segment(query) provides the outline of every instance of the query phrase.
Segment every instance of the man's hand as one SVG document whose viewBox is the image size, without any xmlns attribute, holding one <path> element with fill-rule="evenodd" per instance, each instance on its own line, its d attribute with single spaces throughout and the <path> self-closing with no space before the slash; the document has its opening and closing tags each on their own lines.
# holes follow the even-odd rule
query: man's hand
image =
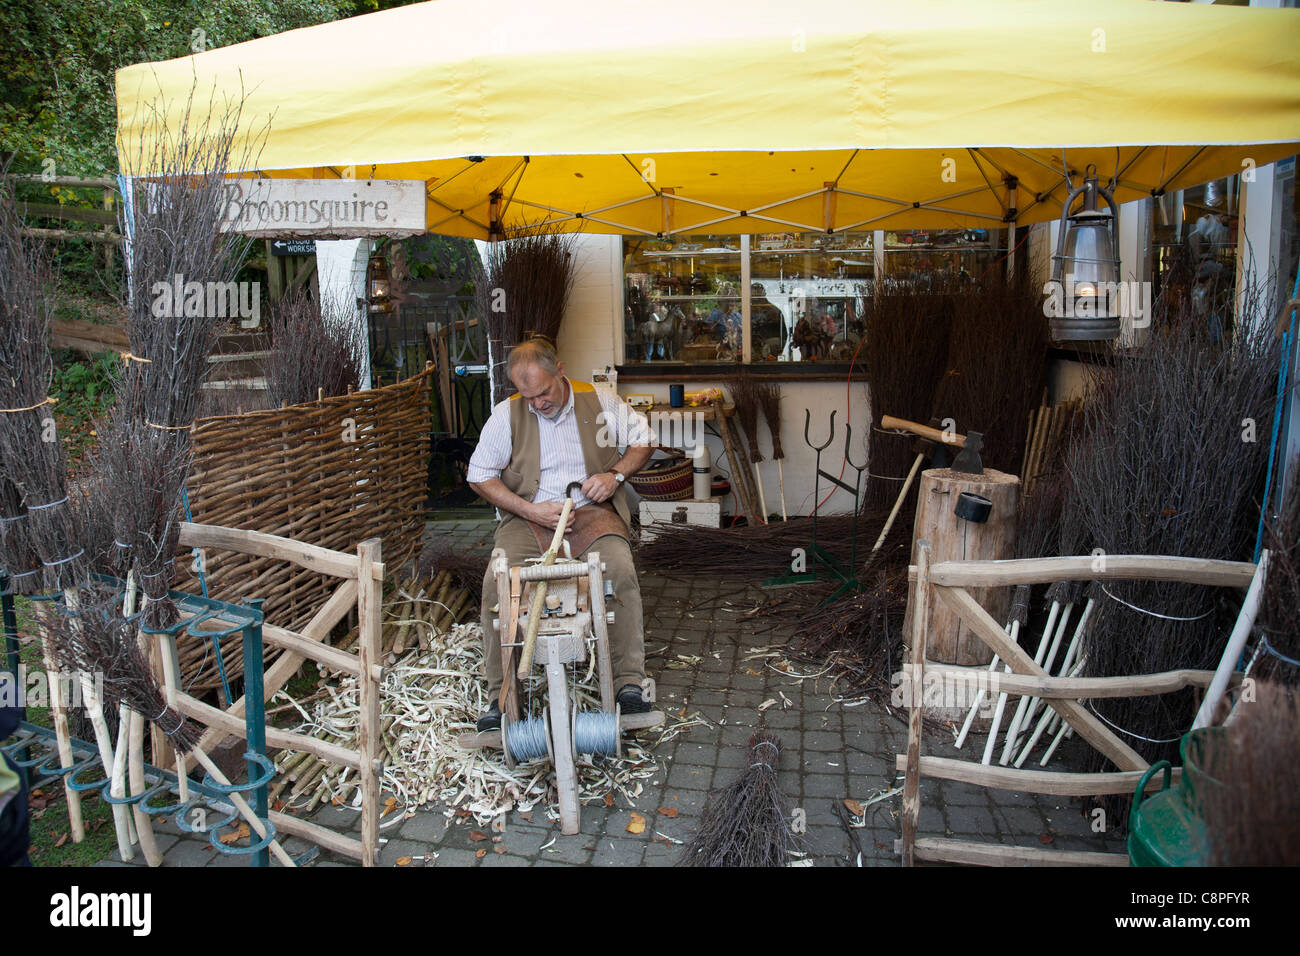
<svg viewBox="0 0 1300 956">
<path fill-rule="evenodd" d="M 525 516 L 528 520 L 547 528 L 554 529 L 558 526 L 560 516 L 563 510 L 564 501 L 547 501 L 549 502 L 533 503 L 529 506 L 528 512 Z M 571 509 L 565 533 L 571 530 L 574 517 Z"/>
<path fill-rule="evenodd" d="M 607 472 L 590 476 L 582 484 L 581 488 L 582 494 L 592 501 L 598 503 L 606 501 L 612 497 L 617 490 L 619 483 L 613 474 Z"/>
</svg>

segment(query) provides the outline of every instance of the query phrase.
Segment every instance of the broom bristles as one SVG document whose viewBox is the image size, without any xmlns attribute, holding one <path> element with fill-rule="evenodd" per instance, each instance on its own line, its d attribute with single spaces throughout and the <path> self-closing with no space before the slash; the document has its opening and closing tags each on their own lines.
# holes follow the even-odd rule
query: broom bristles
<svg viewBox="0 0 1300 956">
<path fill-rule="evenodd" d="M 1196 790 L 1210 843 L 1211 865 L 1226 866 L 1292 866 L 1300 864 L 1300 785 L 1300 703 L 1293 692 L 1276 683 L 1256 681 L 1256 700 L 1238 702 L 1239 718 L 1225 728 L 1221 735 L 1208 738 L 1202 767 L 1215 782 L 1208 782 Z"/>
<path fill-rule="evenodd" d="M 201 735 L 201 727 L 188 721 L 169 706 L 137 642 L 135 625 L 122 617 L 117 593 L 107 590 L 82 589 L 78 592 L 79 608 L 74 614 L 61 606 L 57 611 L 43 613 L 43 625 L 56 660 L 62 668 L 87 674 L 101 680 L 103 698 L 110 711 L 124 705 L 147 719 L 165 733 L 182 752 L 188 752 L 196 746 Z"/>
<path fill-rule="evenodd" d="M 753 388 L 754 394 L 767 424 L 773 448 L 772 459 L 779 460 L 785 458 L 780 436 L 781 426 L 781 389 L 778 384 L 769 382 L 755 382 Z"/>
<path fill-rule="evenodd" d="M 704 812 L 699 831 L 688 845 L 680 865 L 694 867 L 782 867 L 788 865 L 790 853 L 795 847 L 789 802 L 778 786 L 776 778 L 781 748 L 780 738 L 768 731 L 761 731 L 750 737 L 747 767 L 733 783 L 712 795 Z"/>
</svg>

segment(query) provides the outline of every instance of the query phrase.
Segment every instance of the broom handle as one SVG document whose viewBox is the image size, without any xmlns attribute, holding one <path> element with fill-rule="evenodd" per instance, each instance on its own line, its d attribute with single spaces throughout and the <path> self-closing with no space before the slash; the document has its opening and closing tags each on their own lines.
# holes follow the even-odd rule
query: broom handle
<svg viewBox="0 0 1300 956">
<path fill-rule="evenodd" d="M 924 459 L 924 454 L 918 454 L 915 459 L 899 495 L 878 538 L 871 549 L 871 555 L 875 554 L 883 544 L 899 513 L 905 499 Z"/>
<path fill-rule="evenodd" d="M 172 635 L 160 635 L 165 698 L 169 707 L 179 712 L 177 677 L 179 670 L 175 640 Z M 176 747 L 175 754 L 179 798 L 182 803 L 188 803 L 190 798 L 187 771 L 188 758 Z"/>
<path fill-rule="evenodd" d="M 768 512 L 765 497 L 765 491 L 762 483 L 759 463 L 753 462 L 754 475 L 759 499 L 760 509 L 765 524 Z"/>
<path fill-rule="evenodd" d="M 1003 766 L 1007 765 L 1014 753 L 1014 746 L 1031 698 L 1023 695 L 1019 701 L 1016 711 L 1008 728 L 1004 748 L 998 763 Z M 1040 638 L 1034 657 L 1034 665 L 1041 665 L 1051 638 L 1061 606 L 1059 602 L 1054 601 L 1051 606 L 1048 620 Z"/>
<path fill-rule="evenodd" d="M 777 458 L 778 468 L 778 474 L 781 505 L 782 521 L 788 521 L 786 500 L 784 492 L 783 473 L 783 459 Z"/>
<path fill-rule="evenodd" d="M 268 833 L 262 821 L 239 792 L 232 792 L 228 795 L 235 806 L 257 834 L 264 838 Z M 230 781 L 211 759 L 200 748 L 196 747 L 190 753 L 213 779 L 223 786 L 230 786 Z M 297 867 L 294 862 L 277 840 L 272 839 L 269 845 L 271 852 L 287 867 Z"/>
<path fill-rule="evenodd" d="M 119 727 L 111 778 L 110 792 L 112 796 L 119 799 L 126 795 L 126 777 L 130 739 L 131 709 L 124 703 L 119 706 Z M 124 599 L 123 616 L 128 617 L 134 613 L 136 592 L 134 573 L 128 570 L 126 592 Z M 133 845 L 137 840 L 133 817 L 128 812 L 128 837 L 129 845 Z M 134 855 L 133 849 L 129 855 L 123 857 L 124 861 L 130 861 Z"/>
<path fill-rule="evenodd" d="M 111 779 L 114 769 L 113 742 L 103 712 L 102 703 L 90 675 L 83 671 L 79 675 L 85 707 L 92 726 L 105 775 Z M 128 862 L 133 856 L 130 841 L 129 813 L 126 806 L 114 804 L 112 808 L 115 834 L 121 859 Z M 75 615 L 79 609 L 79 601 L 76 591 L 71 588 L 65 588 L 63 593 L 68 610 Z M 70 625 L 80 629 L 80 622 L 74 616 Z"/>
<path fill-rule="evenodd" d="M 129 748 L 129 779 L 132 796 L 143 794 L 146 788 L 143 750 L 145 731 L 145 718 L 140 712 L 132 711 L 130 721 Z M 162 866 L 163 857 L 157 846 L 153 830 L 151 817 L 139 808 L 139 800 L 131 805 L 139 844 L 148 864 L 152 867 Z M 143 658 L 148 661 L 148 638 L 141 628 L 136 636 Z M 141 606 L 146 606 L 149 599 L 145 597 Z"/>
<path fill-rule="evenodd" d="M 50 694 L 50 706 L 56 733 L 56 744 L 61 768 L 71 767 L 75 763 L 71 744 L 67 712 L 63 705 L 60 680 L 48 633 L 42 633 L 42 647 Z M 85 836 L 85 832 L 79 792 L 72 789 L 65 774 L 63 781 L 68 810 L 69 822 L 73 843 L 81 843 Z"/>
<path fill-rule="evenodd" d="M 547 582 L 542 580 L 535 583 L 535 592 L 530 612 L 528 625 L 522 650 L 521 657 L 516 673 L 519 680 L 526 679 L 531 669 L 536 639 L 547 590 Z M 572 509 L 573 499 L 567 496 L 549 549 L 543 557 L 542 564 L 545 566 L 554 565 Z"/>
</svg>

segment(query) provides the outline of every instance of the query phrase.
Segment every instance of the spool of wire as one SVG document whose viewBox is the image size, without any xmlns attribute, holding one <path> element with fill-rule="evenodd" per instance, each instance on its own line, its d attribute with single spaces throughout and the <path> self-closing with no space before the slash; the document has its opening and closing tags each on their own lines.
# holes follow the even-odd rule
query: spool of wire
<svg viewBox="0 0 1300 956">
<path fill-rule="evenodd" d="M 579 754 L 589 754 L 594 756 L 621 757 L 621 738 L 619 728 L 619 714 L 617 710 L 612 714 L 601 711 L 591 712 L 578 712 L 575 704 L 571 712 L 572 743 L 575 760 Z"/>
<path fill-rule="evenodd" d="M 508 767 L 513 768 L 516 764 L 547 757 L 554 761 L 548 713 L 544 710 L 541 718 L 529 718 L 513 723 L 503 713 L 501 726 L 502 736 L 502 745 Z"/>
</svg>

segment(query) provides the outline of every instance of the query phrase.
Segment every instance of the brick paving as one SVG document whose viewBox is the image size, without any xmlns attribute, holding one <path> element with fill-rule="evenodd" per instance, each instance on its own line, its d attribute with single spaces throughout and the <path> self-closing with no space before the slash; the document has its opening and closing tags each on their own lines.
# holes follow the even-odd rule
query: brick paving
<svg viewBox="0 0 1300 956">
<path fill-rule="evenodd" d="M 827 681 L 797 680 L 747 656 L 753 649 L 782 642 L 777 632 L 757 633 L 744 613 L 761 593 L 736 582 L 704 577 L 681 579 L 642 575 L 649 673 L 656 681 L 660 709 L 701 713 L 713 726 L 690 728 L 656 750 L 662 771 L 647 783 L 635 806 L 583 806 L 581 833 L 564 837 L 540 808 L 527 818 L 514 811 L 500 824 L 499 843 L 474 843 L 469 835 L 478 825 L 445 819 L 443 806 L 429 807 L 382 831 L 381 866 L 412 856 L 412 866 L 669 866 L 681 859 L 682 847 L 655 837 L 688 840 L 698 824 L 710 788 L 731 782 L 745 765 L 747 739 L 758 728 L 773 729 L 783 740 L 779 784 L 807 824 L 802 839 L 807 861 L 816 866 L 854 866 L 860 849 L 863 866 L 896 866 L 901 794 L 868 806 L 864 826 L 847 831 L 835 806 L 848 797 L 863 803 L 902 784 L 893 757 L 906 749 L 906 717 L 875 698 L 848 708 L 827 693 Z M 920 834 L 1041 847 L 1047 834 L 1054 849 L 1124 852 L 1122 838 L 1092 831 L 1076 798 L 1039 796 L 925 779 Z M 244 859 L 219 854 L 169 821 L 159 826 L 167 866 L 246 866 Z M 491 546 L 492 524 L 477 512 L 447 516 L 429 523 L 428 535 L 454 539 L 468 551 L 486 558 Z M 960 753 L 947 733 L 926 735 L 925 753 L 969 758 L 982 739 L 974 737 Z M 353 834 L 359 831 L 359 813 L 325 807 L 312 819 Z M 626 832 L 633 809 L 646 817 L 649 825 L 640 836 Z M 322 851 L 308 865 L 352 865 L 350 861 Z M 311 849 L 304 841 L 291 837 L 284 845 L 295 857 Z M 679 656 L 700 660 L 682 669 L 664 667 Z M 99 865 L 122 866 L 115 855 Z M 676 817 L 658 813 L 659 808 L 675 808 Z M 760 711 L 760 705 L 773 698 L 779 703 Z M 487 846 L 491 850 L 480 859 L 475 851 Z"/>
</svg>

